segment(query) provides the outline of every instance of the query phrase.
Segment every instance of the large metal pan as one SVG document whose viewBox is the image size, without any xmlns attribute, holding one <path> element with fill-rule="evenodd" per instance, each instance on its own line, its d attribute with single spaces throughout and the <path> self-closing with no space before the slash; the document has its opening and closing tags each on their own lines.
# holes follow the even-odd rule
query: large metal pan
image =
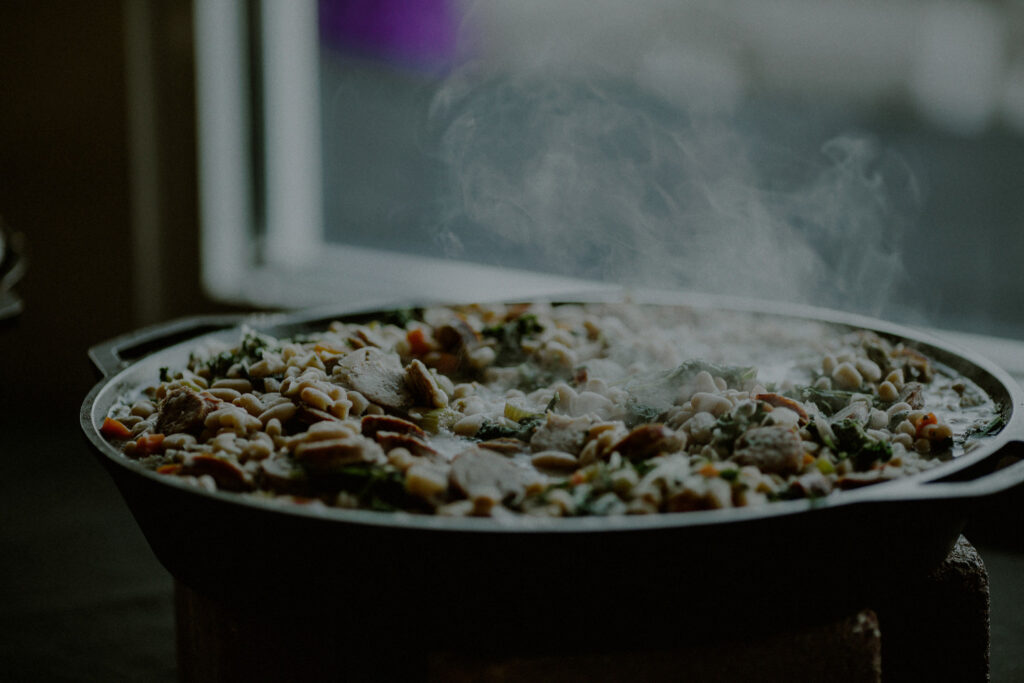
<svg viewBox="0 0 1024 683">
<path fill-rule="evenodd" d="M 158 559 L 176 579 L 198 592 L 229 604 L 257 606 L 267 612 L 346 620 L 362 632 L 473 646 L 515 638 L 515 642 L 554 645 L 645 642 L 723 628 L 765 626 L 861 607 L 933 568 L 946 556 L 977 502 L 1024 481 L 1024 397 L 1015 382 L 991 362 L 926 335 L 884 322 L 816 309 L 672 294 L 632 294 L 632 298 L 665 305 L 724 308 L 784 318 L 812 319 L 871 330 L 915 347 L 974 381 L 1001 405 L 1007 425 L 981 447 L 921 475 L 813 500 L 794 500 L 758 507 L 622 518 L 526 519 L 516 523 L 291 506 L 268 506 L 229 493 L 205 491 L 156 474 L 122 457 L 97 431 L 118 395 L 152 383 L 160 367 L 184 364 L 190 347 L 208 339 L 237 340 L 240 322 L 277 335 L 301 333 L 323 321 L 369 313 L 344 310 L 281 316 L 191 318 L 140 330 L 92 348 L 89 355 L 103 376 L 81 406 L 81 426 L 101 464 L 110 472 Z"/>
</svg>

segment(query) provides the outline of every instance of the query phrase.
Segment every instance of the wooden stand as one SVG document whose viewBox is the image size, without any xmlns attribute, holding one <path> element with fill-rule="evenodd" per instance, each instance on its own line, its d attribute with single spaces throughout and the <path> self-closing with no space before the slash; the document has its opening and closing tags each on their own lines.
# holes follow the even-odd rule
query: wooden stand
<svg viewBox="0 0 1024 683">
<path fill-rule="evenodd" d="M 988 585 L 983 563 L 973 548 L 962 537 L 950 557 L 930 577 L 901 586 L 898 598 L 830 622 L 751 638 L 739 637 L 698 642 L 689 637 L 675 647 L 614 651 L 519 653 L 511 646 L 486 652 L 462 651 L 455 642 L 450 649 L 427 651 L 422 644 L 389 633 L 362 633 L 357 623 L 266 613 L 260 609 L 258 595 L 248 607 L 228 606 L 176 583 L 176 599 L 179 678 L 190 683 L 221 681 L 467 681 L 481 682 L 560 681 L 773 681 L 892 682 L 930 680 L 972 681 L 988 679 Z M 742 619 L 742 615 L 722 614 L 723 619 Z M 894 581 L 899 581 L 898 568 L 894 568 Z M 569 628 L 572 614 L 564 615 Z"/>
</svg>

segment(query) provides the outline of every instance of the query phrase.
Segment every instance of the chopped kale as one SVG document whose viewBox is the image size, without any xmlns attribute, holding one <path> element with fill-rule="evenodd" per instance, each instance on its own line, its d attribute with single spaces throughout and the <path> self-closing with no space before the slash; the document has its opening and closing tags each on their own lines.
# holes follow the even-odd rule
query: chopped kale
<svg viewBox="0 0 1024 683">
<path fill-rule="evenodd" d="M 509 426 L 490 420 L 485 420 L 474 437 L 480 440 L 488 440 L 500 438 L 515 438 L 528 442 L 545 417 L 542 415 L 534 415 L 522 419 L 517 422 L 515 427 Z"/>
<path fill-rule="evenodd" d="M 808 431 L 816 440 L 832 450 L 838 452 L 838 446 L 827 433 L 819 429 L 816 421 L 812 419 L 809 422 L 806 427 Z"/>
<path fill-rule="evenodd" d="M 657 467 L 657 465 L 649 461 L 651 460 L 640 460 L 636 461 L 629 461 L 630 464 L 641 478 Z"/>
<path fill-rule="evenodd" d="M 626 414 L 624 421 L 626 427 L 631 429 L 636 426 L 649 423 L 654 422 L 661 413 L 659 409 L 641 403 L 632 397 L 626 404 Z"/>
<path fill-rule="evenodd" d="M 355 495 L 363 505 L 375 510 L 390 511 L 409 507 L 410 503 L 409 497 L 405 490 L 404 476 L 400 471 L 367 464 L 346 465 L 338 471 L 333 479 L 339 489 Z"/>
<path fill-rule="evenodd" d="M 964 441 L 971 439 L 993 436 L 999 433 L 1005 425 L 1007 421 L 1004 415 L 1000 413 L 983 426 L 973 428 L 967 431 L 964 436 Z"/>
<path fill-rule="evenodd" d="M 190 356 L 189 365 L 195 372 L 205 368 L 213 379 L 225 377 L 230 369 L 237 364 L 241 366 L 243 377 L 248 377 L 247 369 L 249 365 L 262 360 L 264 351 L 274 349 L 275 340 L 252 329 L 244 328 L 241 342 L 237 348 L 224 351 L 209 358 L 202 359 L 194 355 Z"/>
<path fill-rule="evenodd" d="M 892 447 L 888 442 L 877 440 L 867 435 L 862 426 L 852 419 L 846 419 L 832 425 L 832 430 L 837 439 L 836 447 L 841 458 L 848 457 L 857 471 L 869 470 L 875 462 L 887 462 L 892 456 Z"/>
<path fill-rule="evenodd" d="M 735 469 L 727 469 L 719 472 L 719 475 L 721 478 L 731 482 L 736 480 L 739 475 L 739 470 Z"/>
<path fill-rule="evenodd" d="M 481 330 L 481 335 L 496 340 L 496 358 L 495 363 L 500 366 L 509 366 L 520 362 L 524 359 L 525 355 L 522 349 L 522 341 L 543 331 L 543 327 L 534 314 L 528 314 L 499 325 L 486 327 Z"/>
<path fill-rule="evenodd" d="M 395 325 L 404 329 L 410 321 L 422 320 L 423 308 L 412 308 L 400 308 L 385 312 L 378 317 L 381 323 Z"/>
<path fill-rule="evenodd" d="M 712 445 L 727 452 L 731 452 L 737 439 L 750 428 L 762 424 L 767 412 L 765 408 L 766 404 L 762 402 L 756 402 L 753 411 L 744 411 L 735 409 L 720 416 L 712 430 Z"/>
<path fill-rule="evenodd" d="M 570 479 L 562 480 L 549 485 L 536 495 L 536 499 L 543 503 L 548 503 L 550 492 L 560 489 L 568 491 L 572 495 L 573 505 L 572 514 L 587 515 L 600 515 L 609 514 L 611 508 L 622 505 L 622 501 L 613 491 L 612 471 L 606 462 L 597 462 L 580 471 L 587 474 L 585 482 L 574 484 Z"/>
<path fill-rule="evenodd" d="M 813 402 L 827 417 L 832 415 L 846 406 L 856 394 L 854 392 L 831 389 L 821 389 L 809 386 L 800 386 L 786 392 L 785 396 L 804 402 Z"/>
</svg>

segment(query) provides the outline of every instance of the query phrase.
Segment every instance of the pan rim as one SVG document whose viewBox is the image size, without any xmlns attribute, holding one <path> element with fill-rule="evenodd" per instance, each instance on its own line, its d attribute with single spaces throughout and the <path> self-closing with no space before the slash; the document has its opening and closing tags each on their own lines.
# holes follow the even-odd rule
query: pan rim
<svg viewBox="0 0 1024 683">
<path fill-rule="evenodd" d="M 873 331 L 925 347 L 927 352 L 957 358 L 984 373 L 1007 394 L 1007 422 L 999 434 L 988 438 L 982 446 L 923 472 L 857 489 L 836 492 L 825 497 L 773 502 L 767 505 L 646 515 L 551 518 L 520 515 L 498 518 L 453 517 L 339 508 L 257 498 L 224 491 L 209 491 L 180 480 L 159 474 L 123 456 L 99 433 L 101 397 L 125 384 L 124 379 L 139 363 L 178 347 L 195 344 L 216 333 L 201 334 L 131 362 L 117 372 L 101 379 L 85 397 L 80 412 L 80 421 L 85 437 L 104 459 L 131 474 L 142 476 L 156 485 L 175 487 L 189 494 L 266 513 L 345 524 L 435 532 L 472 533 L 612 533 L 687 527 L 709 527 L 757 522 L 856 505 L 902 502 L 910 498 L 919 498 L 921 488 L 985 460 L 1024 434 L 1024 390 L 998 365 L 978 354 L 923 330 L 852 313 L 793 303 L 652 289 L 598 288 L 582 292 L 566 292 L 550 297 L 529 299 L 557 304 L 588 303 L 622 303 L 724 310 L 740 313 L 794 318 Z M 252 323 L 262 328 L 297 326 L 332 317 L 351 317 L 389 310 L 377 301 L 372 307 L 332 306 L 279 314 L 255 314 L 216 334 L 236 334 L 242 325 Z M 391 306 L 456 305 L 474 302 L 445 301 L 411 302 L 405 299 Z"/>
</svg>

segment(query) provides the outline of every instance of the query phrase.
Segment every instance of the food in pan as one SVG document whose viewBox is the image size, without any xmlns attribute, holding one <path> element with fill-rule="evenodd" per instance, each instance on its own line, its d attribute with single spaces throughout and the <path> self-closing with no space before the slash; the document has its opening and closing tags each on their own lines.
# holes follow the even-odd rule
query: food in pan
<svg viewBox="0 0 1024 683">
<path fill-rule="evenodd" d="M 235 346 L 207 344 L 193 351 L 185 368 L 163 368 L 152 386 L 115 404 L 100 431 L 128 457 L 161 474 L 202 487 L 281 502 L 456 516 L 542 515 L 549 516 L 648 514 L 759 505 L 794 498 L 816 498 L 921 472 L 959 454 L 1000 427 L 999 409 L 979 387 L 908 345 L 876 333 L 817 322 L 744 313 L 622 303 L 556 305 L 537 303 L 424 308 L 332 323 L 323 330 L 282 339 L 244 327 Z"/>
</svg>

